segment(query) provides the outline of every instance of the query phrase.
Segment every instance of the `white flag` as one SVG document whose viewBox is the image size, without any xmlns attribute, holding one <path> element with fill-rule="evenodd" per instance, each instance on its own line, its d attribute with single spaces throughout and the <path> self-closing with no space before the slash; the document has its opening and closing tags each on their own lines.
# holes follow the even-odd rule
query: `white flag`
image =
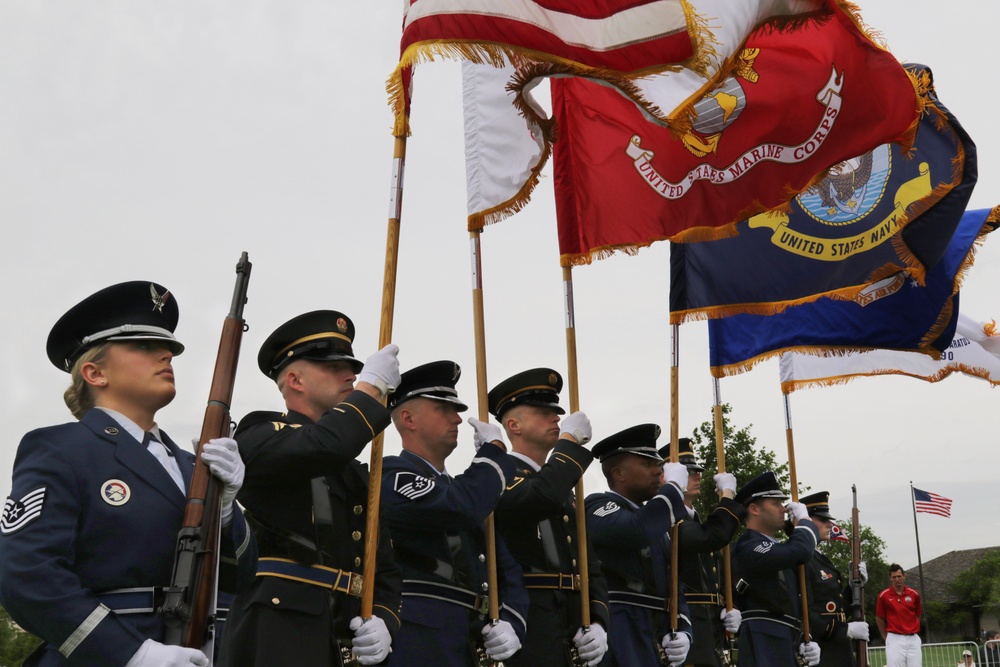
<svg viewBox="0 0 1000 667">
<path fill-rule="evenodd" d="M 931 382 L 937 382 L 956 372 L 984 379 L 993 386 L 1000 385 L 1000 331 L 996 331 L 996 322 L 982 323 L 960 313 L 955 335 L 950 345 L 938 360 L 922 353 L 879 350 L 833 356 L 816 356 L 795 352 L 782 353 L 780 360 L 780 374 L 782 391 L 788 393 L 803 388 L 844 383 L 858 377 L 880 375 L 904 375 Z"/>
<path fill-rule="evenodd" d="M 512 104 L 514 93 L 506 91 L 506 84 L 514 73 L 512 65 L 501 68 L 462 61 L 467 189 L 467 206 L 470 229 L 481 229 L 483 225 L 498 221 L 518 211 L 527 201 L 538 180 L 538 174 L 548 157 L 550 149 L 539 128 L 520 116 Z"/>
</svg>

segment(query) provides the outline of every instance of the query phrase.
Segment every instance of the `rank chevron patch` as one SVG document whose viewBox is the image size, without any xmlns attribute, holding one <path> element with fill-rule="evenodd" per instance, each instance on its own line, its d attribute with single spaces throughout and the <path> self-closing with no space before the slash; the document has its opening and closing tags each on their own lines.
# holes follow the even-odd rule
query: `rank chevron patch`
<svg viewBox="0 0 1000 667">
<path fill-rule="evenodd" d="M 427 494 L 434 488 L 435 484 L 434 480 L 409 472 L 400 472 L 396 474 L 394 485 L 394 490 L 410 500 L 414 500 Z"/>
<path fill-rule="evenodd" d="M 593 512 L 594 516 L 603 517 L 613 513 L 619 510 L 620 506 L 613 501 L 609 501 L 603 506 L 599 508 Z"/>
<path fill-rule="evenodd" d="M 0 534 L 7 535 L 15 533 L 40 516 L 42 511 L 46 491 L 46 487 L 42 487 L 28 493 L 18 501 L 9 497 L 5 502 L 2 517 L 0 517 Z"/>
</svg>

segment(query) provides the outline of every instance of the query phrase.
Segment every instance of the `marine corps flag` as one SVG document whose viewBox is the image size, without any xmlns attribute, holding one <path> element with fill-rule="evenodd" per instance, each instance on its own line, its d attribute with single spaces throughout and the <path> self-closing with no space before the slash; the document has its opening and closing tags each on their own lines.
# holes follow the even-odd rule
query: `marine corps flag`
<svg viewBox="0 0 1000 667">
<path fill-rule="evenodd" d="M 792 307 L 770 316 L 744 314 L 709 320 L 710 365 L 713 376 L 722 377 L 747 371 L 760 361 L 791 350 L 824 356 L 875 349 L 920 352 L 937 357 L 951 345 L 958 322 L 958 287 L 965 269 L 973 263 L 973 245 L 997 226 L 997 210 L 981 209 L 967 212 L 962 218 L 941 261 L 928 271 L 924 287 L 902 271 L 870 285 L 853 301 L 821 299 Z"/>
<path fill-rule="evenodd" d="M 769 314 L 822 297 L 841 299 L 862 299 L 870 284 L 905 271 L 921 283 L 926 268 L 937 263 L 966 207 L 977 179 L 976 147 L 962 127 L 934 95 L 929 69 L 913 66 L 924 86 L 925 106 L 910 153 L 895 144 L 882 145 L 832 167 L 784 209 L 758 215 L 738 224 L 737 237 L 698 243 L 674 244 L 671 248 L 671 322 L 679 323 L 690 319 L 725 317 L 740 313 Z"/>
<path fill-rule="evenodd" d="M 893 56 L 870 41 L 841 7 L 833 2 L 826 8 L 780 30 L 766 26 L 751 33 L 727 74 L 693 106 L 691 128 L 678 137 L 646 121 L 641 113 L 614 91 L 580 79 L 552 80 L 553 107 L 560 134 L 554 148 L 554 172 L 562 265 L 582 264 L 617 250 L 631 251 L 659 240 L 691 241 L 732 236 L 736 222 L 782 204 L 812 184 L 814 176 L 832 165 L 889 142 L 912 139 L 920 103 L 913 82 Z"/>
</svg>

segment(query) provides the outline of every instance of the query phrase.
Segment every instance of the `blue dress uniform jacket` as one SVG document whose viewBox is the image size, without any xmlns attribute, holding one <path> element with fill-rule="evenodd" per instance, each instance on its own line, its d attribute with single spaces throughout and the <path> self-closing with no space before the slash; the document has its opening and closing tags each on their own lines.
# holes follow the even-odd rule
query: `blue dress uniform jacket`
<svg viewBox="0 0 1000 667">
<path fill-rule="evenodd" d="M 261 556 L 256 579 L 250 590 L 239 596 L 232 605 L 224 650 L 225 664 L 234 667 L 258 665 L 269 667 L 337 664 L 333 640 L 349 640 L 353 635 L 348 624 L 360 611 L 359 588 L 350 594 L 350 582 L 359 583 L 364 564 L 368 477 L 367 468 L 355 459 L 369 441 L 389 423 L 388 412 L 380 402 L 357 390 L 315 422 L 300 413 L 255 412 L 242 419 L 236 434 L 246 467 L 246 478 L 239 497 L 257 533 Z M 393 636 L 398 631 L 401 577 L 392 555 L 387 529 L 380 529 L 372 613 L 381 618 Z"/>
<path fill-rule="evenodd" d="M 107 413 L 95 407 L 78 422 L 34 430 L 23 437 L 15 459 L 12 491 L 0 530 L 0 601 L 19 625 L 47 642 L 23 664 L 35 666 L 80 665 L 111 667 L 125 665 L 147 637 L 162 642 L 165 625 L 153 611 L 156 604 L 151 588 L 170 586 L 178 534 L 187 499 L 158 460 Z M 234 505 L 232 523 L 223 531 L 220 579 L 228 578 L 245 587 L 252 578 L 257 551 L 240 509 Z M 180 448 L 161 431 L 162 440 L 176 459 L 186 486 L 190 483 L 196 457 Z M 134 594 L 109 594 L 117 589 L 146 589 Z"/>
<path fill-rule="evenodd" d="M 679 568 L 681 581 L 684 586 L 686 600 L 689 606 L 694 634 L 694 640 L 685 664 L 718 666 L 721 662 L 715 649 L 722 649 L 725 641 L 725 632 L 720 619 L 721 610 L 725 605 L 721 584 L 722 570 L 719 550 L 729 544 L 746 514 L 746 508 L 732 499 L 722 498 L 717 507 L 703 523 L 698 515 L 680 522 L 678 539 L 680 552 Z"/>
<path fill-rule="evenodd" d="M 654 498 L 639 507 L 615 492 L 591 494 L 586 498 L 587 526 L 590 538 L 601 561 L 608 584 L 611 613 L 611 627 L 608 632 L 609 652 L 602 664 L 626 667 L 656 667 L 660 664 L 657 648 L 665 634 L 670 631 L 667 610 L 670 574 L 669 530 L 680 518 L 687 516 L 681 492 L 670 483 L 662 487 Z M 692 636 L 692 631 L 688 607 L 683 598 L 679 601 L 678 630 Z"/>
<path fill-rule="evenodd" d="M 854 644 L 847 636 L 848 622 L 847 610 L 850 604 L 852 595 L 850 587 L 827 556 L 817 550 L 806 567 L 806 573 L 809 607 L 810 629 L 813 639 L 819 644 L 821 651 L 820 667 L 848 667 L 855 662 Z"/>
<path fill-rule="evenodd" d="M 819 539 L 819 532 L 812 520 L 802 519 L 785 542 L 778 542 L 755 530 L 746 530 L 731 550 L 736 606 L 743 612 L 739 641 L 739 663 L 741 667 L 795 667 L 798 645 L 801 641 L 801 609 L 796 566 L 806 564 L 813 555 Z"/>
<path fill-rule="evenodd" d="M 389 666 L 468 667 L 475 664 L 471 644 L 482 639 L 481 631 L 485 624 L 487 581 L 483 524 L 514 474 L 514 460 L 496 445 L 484 443 L 464 473 L 453 478 L 438 474 L 426 461 L 407 451 L 383 459 L 382 508 L 393 536 L 393 547 L 403 574 L 403 625 L 389 659 Z M 499 535 L 495 539 L 501 619 L 510 623 L 523 643 L 529 600 L 519 568 Z"/>
<path fill-rule="evenodd" d="M 568 647 L 581 622 L 580 596 L 576 581 L 578 577 L 578 540 L 573 488 L 594 457 L 586 448 L 567 440 L 559 440 L 545 465 L 538 471 L 525 461 L 515 457 L 516 471 L 495 509 L 496 526 L 515 559 L 522 567 L 530 601 L 526 640 L 520 653 L 505 663 L 554 667 L 570 664 Z M 591 622 L 598 622 L 607 630 L 610 626 L 610 615 L 607 598 L 607 585 L 601 569 L 601 564 L 588 538 L 588 561 Z"/>
</svg>

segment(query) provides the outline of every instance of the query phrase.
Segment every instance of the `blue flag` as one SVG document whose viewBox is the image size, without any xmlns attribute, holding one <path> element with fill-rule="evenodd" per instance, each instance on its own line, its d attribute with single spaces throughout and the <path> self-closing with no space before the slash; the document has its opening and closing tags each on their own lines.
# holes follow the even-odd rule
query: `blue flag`
<svg viewBox="0 0 1000 667">
<path fill-rule="evenodd" d="M 974 143 L 951 113 L 936 98 L 929 69 L 919 65 L 906 66 L 922 83 L 925 105 L 912 150 L 906 155 L 898 144 L 886 144 L 831 168 L 807 190 L 791 201 L 787 211 L 776 209 L 738 223 L 739 235 L 728 239 L 671 245 L 670 319 L 675 324 L 690 319 L 717 318 L 742 313 L 767 315 L 823 297 L 849 301 L 860 297 L 869 285 L 904 272 L 922 284 L 928 268 L 938 263 L 967 206 L 977 179 L 977 157 Z"/>
<path fill-rule="evenodd" d="M 948 347 L 954 335 L 958 314 L 958 284 L 964 269 L 972 263 L 973 244 L 982 236 L 994 229 L 1000 217 L 1000 207 L 969 211 L 963 216 L 941 260 L 927 272 L 925 285 L 921 286 L 903 271 L 867 286 L 853 302 L 826 298 L 792 307 L 772 316 L 742 314 L 709 321 L 710 363 L 714 377 L 733 375 L 748 370 L 759 361 L 792 349 L 829 355 L 842 351 L 885 349 L 924 352 L 935 356 Z"/>
</svg>

